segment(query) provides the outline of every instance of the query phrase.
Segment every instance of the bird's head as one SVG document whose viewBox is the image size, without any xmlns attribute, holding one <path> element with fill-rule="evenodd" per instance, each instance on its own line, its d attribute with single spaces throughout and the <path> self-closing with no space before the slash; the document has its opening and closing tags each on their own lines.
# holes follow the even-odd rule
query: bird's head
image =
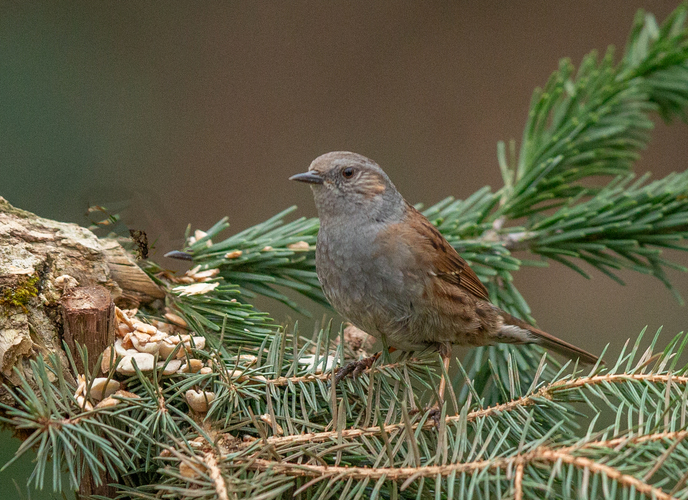
<svg viewBox="0 0 688 500">
<path fill-rule="evenodd" d="M 289 179 L 311 184 L 319 217 L 323 220 L 342 217 L 368 217 L 379 221 L 386 220 L 401 216 L 405 208 L 404 200 L 386 174 L 374 161 L 356 153 L 339 151 L 325 154 L 315 159 L 311 164 L 307 172 L 294 175 Z"/>
</svg>

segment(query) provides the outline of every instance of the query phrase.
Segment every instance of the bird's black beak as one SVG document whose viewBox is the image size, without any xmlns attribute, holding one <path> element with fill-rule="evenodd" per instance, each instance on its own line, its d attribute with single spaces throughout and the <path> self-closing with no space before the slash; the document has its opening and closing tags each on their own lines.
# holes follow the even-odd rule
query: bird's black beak
<svg viewBox="0 0 688 500">
<path fill-rule="evenodd" d="M 302 182 L 314 184 L 322 184 L 325 180 L 316 172 L 312 171 L 308 171 L 303 173 L 297 174 L 290 177 L 289 180 L 299 181 Z"/>
</svg>

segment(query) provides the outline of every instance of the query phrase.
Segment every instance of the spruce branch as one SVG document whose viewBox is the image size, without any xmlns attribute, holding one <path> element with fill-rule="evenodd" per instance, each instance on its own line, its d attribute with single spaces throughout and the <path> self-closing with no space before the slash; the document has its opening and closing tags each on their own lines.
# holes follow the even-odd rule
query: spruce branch
<svg viewBox="0 0 688 500">
<path fill-rule="evenodd" d="M 33 447 L 38 448 L 38 462 L 28 481 L 38 489 L 43 489 L 47 470 L 52 469 L 52 491 L 62 491 L 62 469 L 67 469 L 70 489 L 78 489 L 87 471 L 99 482 L 100 471 L 106 471 L 113 477 L 118 477 L 133 469 L 137 451 L 130 441 L 131 431 L 139 427 L 138 422 L 127 415 L 127 410 L 118 409 L 117 416 L 110 409 L 84 410 L 73 396 L 76 387 L 68 381 L 58 356 L 50 356 L 50 367 L 40 358 L 30 363 L 39 392 L 34 392 L 31 384 L 21 372 L 15 371 L 22 384 L 16 390 L 5 387 L 20 405 L 13 407 L 0 403 L 5 415 L 0 417 L 0 421 L 30 435 L 22 444 L 14 458 L 2 467 L 5 468 Z"/>
<path fill-rule="evenodd" d="M 404 485 L 411 479 L 443 477 L 463 473 L 474 475 L 493 470 L 503 470 L 507 472 L 506 479 L 511 479 L 509 472 L 516 468 L 514 479 L 514 495 L 523 499 L 523 478 L 525 465 L 532 465 L 536 467 L 548 468 L 556 464 L 569 464 L 580 470 L 587 471 L 606 477 L 625 487 L 631 488 L 643 495 L 653 498 L 668 500 L 675 498 L 661 489 L 646 483 L 632 475 L 624 474 L 612 467 L 581 456 L 577 456 L 568 449 L 552 449 L 545 446 L 536 449 L 531 452 L 501 459 L 483 460 L 464 463 L 430 466 L 419 468 L 378 468 L 374 469 L 364 468 L 315 465 L 277 464 L 264 460 L 255 460 L 250 467 L 257 470 L 268 470 L 289 476 L 322 479 L 344 477 L 366 481 L 375 480 L 400 482 L 405 480 Z M 317 482 L 312 479 L 306 484 L 313 485 Z M 402 484 L 401 491 L 405 489 Z"/>
<path fill-rule="evenodd" d="M 626 496 L 632 490 L 660 498 L 671 498 L 665 487 L 679 484 L 684 474 L 680 466 L 688 450 L 682 444 L 685 437 L 688 387 L 687 368 L 677 364 L 688 337 L 680 334 L 658 355 L 633 349 L 622 353 L 609 369 L 599 367 L 587 374 L 561 372 L 553 382 L 539 381 L 524 395 L 493 407 L 485 407 L 479 399 L 464 405 L 457 416 L 444 413 L 439 430 L 421 413 L 411 415 L 406 411 L 408 392 L 398 384 L 414 365 L 414 359 L 384 367 L 344 386 L 336 404 L 320 406 L 316 399 L 303 398 L 317 388 L 327 396 L 328 390 L 319 377 L 277 384 L 279 370 L 267 367 L 265 385 L 251 395 L 247 407 L 238 407 L 226 414 L 218 429 L 207 418 L 201 426 L 186 415 L 182 392 L 191 385 L 223 384 L 223 370 L 209 374 L 183 374 L 165 378 L 137 371 L 127 385 L 139 398 L 107 416 L 119 425 L 126 424 L 131 436 L 123 447 L 112 446 L 120 460 L 133 460 L 141 471 L 158 478 L 151 486 L 121 486 L 121 491 L 136 498 L 152 498 L 160 491 L 181 498 L 215 498 L 224 491 L 233 498 L 247 498 L 256 493 L 272 499 L 301 488 L 322 499 L 329 491 L 324 485 L 343 487 L 343 478 L 353 485 L 341 498 L 354 498 L 354 493 L 378 488 L 379 495 L 423 495 L 450 491 L 464 480 L 475 496 L 515 493 L 517 476 L 525 498 L 533 496 L 538 484 L 549 482 L 548 490 L 557 491 L 567 487 L 559 467 L 564 463 L 575 478 L 577 492 L 593 487 L 585 484 L 586 470 L 603 478 Z M 392 423 L 363 427 L 362 404 L 380 400 L 376 413 L 389 416 Z M 587 434 L 577 437 L 575 413 L 567 403 L 580 400 L 592 418 Z M 85 430 L 100 412 L 86 411 L 76 406 L 68 424 Z M 617 413 L 617 424 L 596 429 L 595 423 L 602 412 L 595 400 Z M 68 396 L 73 387 L 58 380 L 46 380 L 44 392 Z M 74 460 L 94 467 L 98 458 L 81 447 Z M 153 420 L 171 414 L 165 433 L 157 431 Z M 629 418 L 626 426 L 618 418 L 631 408 L 639 420 Z M 49 464 L 38 461 L 36 476 L 44 476 Z M 51 435 L 51 429 L 36 429 L 37 439 Z M 518 366 L 510 365 L 510 378 L 519 380 Z M 116 433 L 102 435 L 103 443 L 111 442 Z M 293 406 L 299 400 L 306 409 Z M 655 477 L 662 478 L 658 484 L 650 481 Z"/>
<path fill-rule="evenodd" d="M 658 470 L 679 482 L 683 473 L 678 466 L 687 450 L 681 446 L 686 430 L 646 430 L 642 425 L 627 429 L 604 428 L 594 432 L 590 429 L 583 439 L 560 434 L 561 427 L 533 435 L 537 425 L 533 410 L 568 399 L 578 390 L 600 397 L 619 408 L 624 407 L 618 386 L 627 384 L 639 387 L 670 383 L 681 389 L 671 398 L 685 398 L 685 375 L 673 376 L 665 370 L 679 351 L 665 353 L 656 362 L 656 369 L 647 371 L 646 356 L 641 357 L 630 374 L 623 371 L 579 377 L 566 376 L 559 381 L 537 388 L 529 397 L 500 408 L 477 410 L 444 420 L 439 433 L 446 432 L 455 445 L 442 447 L 449 454 L 464 451 L 464 460 L 448 459 L 436 464 L 426 453 L 427 463 L 414 466 L 407 451 L 399 445 L 416 439 L 416 450 L 434 449 L 427 440 L 439 434 L 434 425 L 413 423 L 410 430 L 407 423 L 368 429 L 369 434 L 356 430 L 336 429 L 325 434 L 276 436 L 240 443 L 231 436 L 215 437 L 213 443 L 220 443 L 219 456 L 227 469 L 236 471 L 249 469 L 302 481 L 290 484 L 323 498 L 335 484 L 341 488 L 344 477 L 355 487 L 347 489 L 342 498 L 354 498 L 356 491 L 371 491 L 372 485 L 379 486 L 378 493 L 386 497 L 396 486 L 399 494 L 410 490 L 414 495 L 431 494 L 436 491 L 447 491 L 449 481 L 467 480 L 476 498 L 493 494 L 515 492 L 517 475 L 512 471 L 522 469 L 519 487 L 525 490 L 521 493 L 533 498 L 532 480 L 554 481 L 548 488 L 566 488 L 558 470 L 562 463 L 571 466 L 577 482 L 583 481 L 588 471 L 605 478 L 607 488 L 628 495 L 631 490 L 659 498 L 675 498 L 662 487 L 649 482 Z M 524 420 L 504 419 L 504 412 L 529 407 Z M 634 353 L 622 354 L 614 366 L 621 367 L 636 362 Z M 331 464 L 327 458 L 342 453 L 347 466 Z M 628 460 L 629 447 L 643 461 Z M 593 437 L 607 433 L 617 436 L 600 440 Z M 424 487 L 424 478 L 440 479 Z M 664 401 L 648 400 L 649 404 L 664 406 Z M 511 443 L 508 436 L 512 431 L 519 439 Z M 205 456 L 208 452 L 203 448 L 193 456 Z M 672 429 L 673 423 L 662 423 L 663 429 Z M 617 463 L 616 457 L 622 457 L 629 463 Z M 599 393 L 594 386 L 603 387 L 605 394 Z M 660 460 L 648 461 L 647 456 L 656 456 Z M 674 345 L 686 340 L 683 335 Z M 588 400 L 589 410 L 595 406 Z M 273 452 L 279 459 L 269 458 Z M 671 419 L 680 418 L 678 412 Z M 389 446 L 383 444 L 383 435 Z"/>
<path fill-rule="evenodd" d="M 551 215 L 536 222 L 529 227 L 527 237 L 512 245 L 512 249 L 526 248 L 532 252 L 561 262 L 587 278 L 588 274 L 570 260 L 578 258 L 623 284 L 612 270 L 629 269 L 653 276 L 659 279 L 680 299 L 664 272 L 665 267 L 686 271 L 685 267 L 664 259 L 661 255 L 663 248 L 687 251 L 684 242 L 688 236 L 688 171 L 678 174 L 671 174 L 660 180 L 645 185 L 646 176 L 631 184 L 631 177 L 615 180 L 590 199 L 580 203 L 569 203 Z"/>
<path fill-rule="evenodd" d="M 516 165 L 504 166 L 506 197 L 497 214 L 517 218 L 545 210 L 581 193 L 590 193 L 591 189 L 578 183 L 584 178 L 602 175 L 625 175 L 630 171 L 640 149 L 645 147 L 649 139 L 648 131 L 654 126 L 648 116 L 649 111 L 658 111 L 666 117 L 678 114 L 688 95 L 688 39 L 685 28 L 686 6 L 682 5 L 671 14 L 660 29 L 652 14 L 638 13 L 622 60 L 614 65 L 612 48 L 599 61 L 595 52 L 585 56 L 576 75 L 569 60 L 563 60 L 558 71 L 552 75 L 544 89 L 535 91 Z"/>
<path fill-rule="evenodd" d="M 644 358 L 632 369 L 627 368 L 619 373 L 610 372 L 598 374 L 595 368 L 588 375 L 577 377 L 567 375 L 554 382 L 541 385 L 538 389 L 518 398 L 492 406 L 484 406 L 482 400 L 477 400 L 478 408 L 463 415 L 446 416 L 445 420 L 447 424 L 461 420 L 471 422 L 507 412 L 516 411 L 527 411 L 529 407 L 546 405 L 550 402 L 558 404 L 577 400 L 576 391 L 582 387 L 589 389 L 599 385 L 622 384 L 644 385 L 659 384 L 665 385 L 672 384 L 688 387 L 688 377 L 671 373 L 642 372 L 642 368 L 646 368 Z M 335 439 L 356 439 L 362 436 L 379 436 L 383 433 L 394 434 L 404 429 L 404 424 L 398 423 L 389 425 L 350 429 L 342 431 L 332 431 L 286 436 L 274 436 L 267 439 L 268 443 L 276 446 L 331 441 Z M 419 428 L 427 430 L 434 428 L 434 423 L 426 420 Z M 283 380 L 275 379 L 266 381 L 269 384 L 278 382 L 282 384 Z M 675 339 L 674 344 L 679 340 L 685 340 L 686 336 L 680 336 Z M 419 427 L 419 423 L 412 426 L 414 433 Z M 617 396 L 622 397 L 623 391 L 616 390 Z M 399 367 L 390 365 L 389 370 Z M 622 357 L 621 361 L 629 361 Z"/>
<path fill-rule="evenodd" d="M 326 304 L 315 273 L 314 246 L 318 228 L 318 220 L 301 218 L 285 224 L 283 218 L 297 207 L 291 207 L 266 221 L 230 237 L 218 243 L 213 243 L 212 239 L 220 232 L 228 227 L 225 217 L 206 232 L 199 234 L 199 238 L 187 236 L 188 245 L 184 250 L 193 256 L 194 263 L 201 265 L 203 269 L 221 269 L 220 275 L 230 283 L 238 285 L 244 297 L 251 298 L 257 293 L 275 299 L 288 305 L 298 311 L 308 315 L 306 310 L 274 287 L 281 286 L 293 289 L 317 302 Z"/>
</svg>

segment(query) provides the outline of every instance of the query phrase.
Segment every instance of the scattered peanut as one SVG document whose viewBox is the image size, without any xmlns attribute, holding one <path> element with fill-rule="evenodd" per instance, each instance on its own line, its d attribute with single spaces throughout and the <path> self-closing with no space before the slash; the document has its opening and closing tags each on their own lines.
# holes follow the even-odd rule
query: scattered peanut
<svg viewBox="0 0 688 500">
<path fill-rule="evenodd" d="M 180 371 L 182 373 L 190 373 L 188 372 L 195 373 L 200 371 L 203 366 L 202 361 L 197 359 L 192 359 L 185 363 L 181 366 Z"/>
<path fill-rule="evenodd" d="M 136 373 L 133 363 L 135 362 L 140 371 L 144 372 L 153 370 L 154 366 L 154 356 L 147 353 L 138 353 L 133 355 L 129 355 L 123 358 L 118 365 L 117 370 L 120 373 L 124 375 L 132 375 Z"/>
<path fill-rule="evenodd" d="M 195 411 L 200 412 L 207 412 L 210 405 L 215 398 L 215 393 L 206 391 L 197 391 L 192 389 L 187 391 L 185 395 L 187 402 L 191 408 Z"/>
<path fill-rule="evenodd" d="M 182 361 L 175 359 L 167 362 L 161 361 L 157 363 L 157 368 L 163 368 L 163 375 L 171 375 L 178 372 L 182 365 Z"/>
<path fill-rule="evenodd" d="M 288 245 L 287 244 L 287 248 L 294 250 L 309 250 L 309 244 L 305 241 L 299 241 L 292 244 Z"/>
<path fill-rule="evenodd" d="M 274 429 L 274 432 L 278 435 L 282 435 L 284 432 L 282 427 L 276 422 L 272 423 L 274 422 L 269 414 L 264 414 L 260 416 L 260 419 L 265 422 Z"/>
<path fill-rule="evenodd" d="M 95 378 L 93 381 L 90 392 L 92 398 L 99 401 L 111 395 L 120 389 L 120 383 L 115 380 L 104 378 Z"/>
<path fill-rule="evenodd" d="M 183 328 L 188 328 L 188 324 L 187 323 L 183 318 L 176 314 L 170 312 L 166 313 L 165 313 L 164 317 L 169 321 L 174 324 Z"/>
<path fill-rule="evenodd" d="M 155 326 L 147 324 L 140 322 L 135 322 L 134 325 L 135 329 L 141 332 L 151 335 L 157 333 L 157 329 Z"/>
</svg>

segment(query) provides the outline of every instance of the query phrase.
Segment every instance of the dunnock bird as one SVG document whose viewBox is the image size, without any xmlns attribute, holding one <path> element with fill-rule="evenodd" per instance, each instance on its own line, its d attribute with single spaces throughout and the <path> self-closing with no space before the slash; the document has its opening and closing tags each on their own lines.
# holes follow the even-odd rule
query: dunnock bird
<svg viewBox="0 0 688 500">
<path fill-rule="evenodd" d="M 538 344 L 570 358 L 594 364 L 598 357 L 549 334 L 503 311 L 491 303 L 486 288 L 466 262 L 429 221 L 402 197 L 384 171 L 372 160 L 351 152 L 331 152 L 316 158 L 305 173 L 294 175 L 289 179 L 311 184 L 320 221 L 316 250 L 316 271 L 326 297 L 335 310 L 357 327 L 378 338 L 385 337 L 389 346 L 405 352 L 437 346 L 447 367 L 452 344 L 482 346 L 497 343 Z M 442 395 L 445 383 L 443 378 L 438 392 Z"/>
</svg>

